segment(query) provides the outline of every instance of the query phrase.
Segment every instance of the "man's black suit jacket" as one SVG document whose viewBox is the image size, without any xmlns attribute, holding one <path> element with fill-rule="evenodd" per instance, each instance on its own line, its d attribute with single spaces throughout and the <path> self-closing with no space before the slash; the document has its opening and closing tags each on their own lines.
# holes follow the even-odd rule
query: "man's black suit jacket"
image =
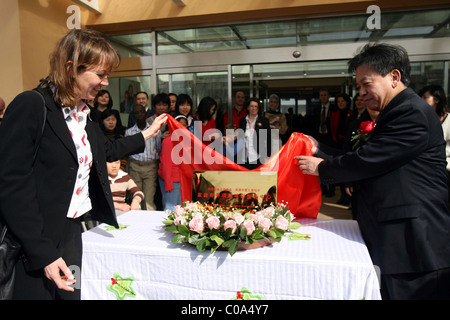
<svg viewBox="0 0 450 320">
<path fill-rule="evenodd" d="M 51 89 L 38 89 L 43 93 L 46 103 L 47 113 L 46 122 L 35 163 L 32 161 L 34 149 L 42 128 L 43 114 L 42 100 L 34 92 L 25 92 L 17 96 L 7 108 L 5 119 L 0 127 L 0 215 L 21 242 L 31 269 L 41 269 L 61 256 L 57 249 L 58 244 L 63 236 L 64 224 L 75 184 L 78 164 L 75 146 L 60 107 L 53 101 Z M 98 123 L 89 118 L 86 125 L 86 130 L 91 147 L 93 158 L 89 182 L 89 192 L 92 205 L 91 215 L 95 219 L 118 227 L 108 179 L 106 161 L 117 160 L 130 153 L 142 152 L 145 146 L 144 137 L 140 134 L 110 142 L 101 131 Z"/>
<path fill-rule="evenodd" d="M 450 267 L 450 217 L 447 205 L 447 182 L 445 148 L 442 129 L 435 111 L 410 89 L 406 88 L 393 99 L 380 114 L 372 135 L 367 143 L 353 152 L 327 159 L 319 164 L 319 174 L 325 183 L 337 183 L 351 181 L 359 181 L 358 202 L 358 221 L 364 238 L 374 263 L 380 267 L 382 274 L 408 273 L 430 271 Z M 320 151 L 318 156 L 326 157 L 321 151 L 327 152 L 326 147 L 319 145 Z"/>
</svg>

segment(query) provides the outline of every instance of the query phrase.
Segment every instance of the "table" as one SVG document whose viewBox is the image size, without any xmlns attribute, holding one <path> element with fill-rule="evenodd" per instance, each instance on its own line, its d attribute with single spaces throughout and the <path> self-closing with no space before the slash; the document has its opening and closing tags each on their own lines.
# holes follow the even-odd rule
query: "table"
<svg viewBox="0 0 450 320">
<path fill-rule="evenodd" d="M 81 275 L 81 299 L 139 299 L 227 300 L 244 296 L 248 298 L 271 300 L 276 299 L 324 299 L 328 300 L 345 299 L 381 299 L 378 278 L 356 221 L 331 219 L 304 219 L 296 220 L 303 225 L 291 234 L 291 241 L 287 233 L 281 242 L 257 249 L 236 252 L 232 257 L 225 251 L 216 251 L 212 256 L 208 250 L 202 253 L 189 244 L 175 244 L 171 242 L 173 234 L 164 231 L 162 222 L 166 216 L 165 212 L 151 211 L 130 211 L 118 217 L 119 229 L 102 224 L 93 229 L 83 233 L 83 265 Z"/>
</svg>

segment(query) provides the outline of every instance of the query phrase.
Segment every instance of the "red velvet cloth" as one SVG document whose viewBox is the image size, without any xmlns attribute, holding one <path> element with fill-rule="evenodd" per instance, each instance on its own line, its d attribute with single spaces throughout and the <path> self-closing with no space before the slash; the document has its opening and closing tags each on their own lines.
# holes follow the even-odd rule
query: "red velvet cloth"
<svg viewBox="0 0 450 320">
<path fill-rule="evenodd" d="M 284 201 L 296 218 L 316 218 L 321 205 L 322 197 L 318 176 L 304 175 L 300 170 L 294 157 L 300 155 L 311 155 L 311 141 L 301 133 L 292 133 L 287 143 L 265 163 L 252 171 L 278 171 L 277 202 Z M 191 133 L 172 117 L 168 115 L 168 125 L 172 136 L 173 152 L 173 160 L 178 162 L 180 170 L 181 199 L 190 201 L 192 197 L 192 179 L 194 170 L 233 171 L 242 171 L 249 170 L 230 160 L 210 147 L 202 143 L 200 139 Z"/>
</svg>

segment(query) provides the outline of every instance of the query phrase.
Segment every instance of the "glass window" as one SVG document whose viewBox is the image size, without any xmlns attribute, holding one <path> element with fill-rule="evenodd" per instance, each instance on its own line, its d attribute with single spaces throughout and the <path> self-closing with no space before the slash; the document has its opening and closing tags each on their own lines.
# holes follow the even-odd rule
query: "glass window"
<svg viewBox="0 0 450 320">
<path fill-rule="evenodd" d="M 127 128 L 129 113 L 131 112 L 134 105 L 134 97 L 138 92 L 143 91 L 147 93 L 149 97 L 149 101 L 151 98 L 151 89 L 150 85 L 151 77 L 149 76 L 138 76 L 134 77 L 125 77 L 109 78 L 109 86 L 104 88 L 110 92 L 113 103 L 113 109 L 119 110 L 122 122 L 122 123 Z M 147 107 L 151 108 L 151 101 Z"/>
<path fill-rule="evenodd" d="M 182 93 L 187 94 L 192 98 L 194 106 L 193 107 L 193 112 L 195 113 L 199 102 L 204 97 L 209 96 L 216 100 L 219 110 L 221 107 L 227 109 L 228 99 L 228 83 L 227 72 L 207 72 L 189 73 L 166 75 L 158 75 L 158 90 L 161 92 L 180 94 Z"/>
<path fill-rule="evenodd" d="M 108 39 L 116 50 L 118 51 L 122 58 L 136 57 L 143 56 L 152 56 L 152 33 L 136 33 L 138 34 L 118 35 L 109 36 Z"/>
<path fill-rule="evenodd" d="M 449 37 L 448 18 L 450 14 L 450 8 L 440 8 L 442 9 L 396 12 L 386 12 L 382 11 L 380 16 L 381 28 L 370 30 L 366 26 L 371 14 L 366 14 L 304 19 L 295 21 L 283 21 L 247 24 L 209 27 L 158 32 L 158 54 L 197 52 L 281 47 L 286 46 L 303 46 L 321 44 L 360 42 L 399 39 Z"/>
<path fill-rule="evenodd" d="M 416 92 L 420 91 L 425 86 L 434 84 L 443 86 L 444 82 L 444 73 L 445 73 L 443 61 L 432 61 L 428 62 L 411 62 L 411 82 L 410 87 Z"/>
</svg>

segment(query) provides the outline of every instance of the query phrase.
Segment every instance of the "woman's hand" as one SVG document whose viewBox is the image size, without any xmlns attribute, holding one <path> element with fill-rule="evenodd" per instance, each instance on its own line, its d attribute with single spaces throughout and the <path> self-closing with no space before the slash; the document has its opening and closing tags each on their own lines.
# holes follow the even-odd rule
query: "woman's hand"
<svg viewBox="0 0 450 320">
<path fill-rule="evenodd" d="M 59 258 L 44 268 L 44 273 L 46 277 L 50 280 L 54 282 L 59 289 L 67 291 L 74 292 L 74 288 L 70 287 L 70 285 L 73 285 L 76 281 L 71 271 L 67 266 L 65 262 L 62 258 Z M 62 277 L 59 272 L 62 271 L 64 275 Z"/>
<path fill-rule="evenodd" d="M 143 135 L 145 140 L 149 140 L 148 139 L 156 136 L 159 132 L 163 124 L 165 124 L 167 121 L 167 114 L 161 114 L 161 115 L 155 118 L 155 119 L 149 128 L 143 131 L 142 132 Z"/>
</svg>

